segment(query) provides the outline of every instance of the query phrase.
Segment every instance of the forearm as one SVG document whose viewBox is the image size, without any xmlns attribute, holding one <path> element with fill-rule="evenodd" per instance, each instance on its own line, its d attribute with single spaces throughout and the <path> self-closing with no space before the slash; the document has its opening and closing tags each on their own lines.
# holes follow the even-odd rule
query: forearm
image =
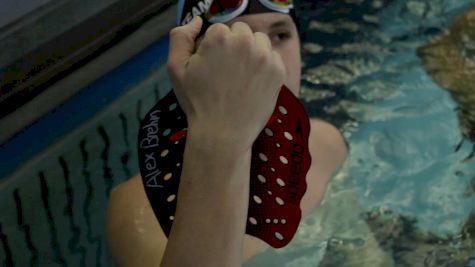
<svg viewBox="0 0 475 267">
<path fill-rule="evenodd" d="M 251 152 L 248 151 L 244 153 L 234 148 L 236 144 L 226 144 L 220 141 L 216 142 L 200 134 L 193 135 L 193 131 L 189 131 L 185 151 L 177 203 L 177 208 L 172 228 L 161 266 L 211 266 L 241 266 L 242 245 L 246 222 L 248 205 Z"/>
</svg>

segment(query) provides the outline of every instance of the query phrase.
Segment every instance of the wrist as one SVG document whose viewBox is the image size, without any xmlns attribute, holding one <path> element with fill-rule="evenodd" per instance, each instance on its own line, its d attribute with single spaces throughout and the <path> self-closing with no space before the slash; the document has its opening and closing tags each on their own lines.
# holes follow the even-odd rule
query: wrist
<svg viewBox="0 0 475 267">
<path fill-rule="evenodd" d="M 186 146 L 189 149 L 195 150 L 207 157 L 211 157 L 212 158 L 217 157 L 221 160 L 233 160 L 245 158 L 250 158 L 252 151 L 252 142 L 251 144 L 242 136 L 228 134 L 218 129 L 215 130 L 211 127 L 188 127 Z"/>
</svg>

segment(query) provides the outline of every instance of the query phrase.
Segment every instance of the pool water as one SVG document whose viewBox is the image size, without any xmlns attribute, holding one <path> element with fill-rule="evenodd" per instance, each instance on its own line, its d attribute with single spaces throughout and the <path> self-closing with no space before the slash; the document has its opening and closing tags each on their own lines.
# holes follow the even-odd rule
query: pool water
<svg viewBox="0 0 475 267">
<path fill-rule="evenodd" d="M 456 112 L 457 105 L 448 92 L 435 83 L 422 67 L 415 50 L 429 39 L 442 33 L 455 16 L 475 4 L 474 0 L 348 0 L 344 1 L 320 1 L 316 9 L 308 1 L 303 22 L 303 57 L 304 65 L 301 98 L 310 116 L 322 118 L 336 125 L 345 135 L 351 149 L 346 162 L 334 176 L 321 205 L 303 220 L 293 241 L 281 250 L 266 249 L 245 263 L 245 267 L 278 266 L 294 267 L 337 266 L 462 266 L 475 266 L 475 160 L 463 161 L 471 151 L 473 145 L 467 141 L 456 153 L 454 148 L 462 138 Z M 49 145 L 0 180 L 1 199 L 0 236 L 0 261 L 5 266 L 111 266 L 104 243 L 104 220 L 108 194 L 113 186 L 138 172 L 135 146 L 138 123 L 146 112 L 170 87 L 164 69 L 158 65 L 146 72 L 115 99 L 106 101 L 102 109 L 60 138 L 50 141 Z"/>
<path fill-rule="evenodd" d="M 302 98 L 310 115 L 321 117 L 339 127 L 349 142 L 350 152 L 346 162 L 333 178 L 322 205 L 318 207 L 303 221 L 295 238 L 288 247 L 278 250 L 268 250 L 254 258 L 247 266 L 475 266 L 475 159 L 463 162 L 472 149 L 472 144 L 466 141 L 458 152 L 453 151 L 462 138 L 456 112 L 457 105 L 446 90 L 439 87 L 424 70 L 416 53 L 417 48 L 431 38 L 442 33 L 457 14 L 475 5 L 475 1 L 332 1 L 319 3 L 318 9 L 310 10 L 304 38 L 304 62 Z"/>
</svg>

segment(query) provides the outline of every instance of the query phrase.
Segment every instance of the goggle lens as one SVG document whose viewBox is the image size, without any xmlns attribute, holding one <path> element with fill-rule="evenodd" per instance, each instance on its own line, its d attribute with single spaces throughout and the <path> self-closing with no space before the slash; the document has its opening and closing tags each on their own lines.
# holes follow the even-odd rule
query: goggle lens
<svg viewBox="0 0 475 267">
<path fill-rule="evenodd" d="M 292 0 L 260 0 L 261 2 L 265 2 L 275 5 L 279 6 L 283 6 L 287 7 L 292 6 L 293 2 Z"/>
<path fill-rule="evenodd" d="M 224 17 L 228 16 L 238 11 L 243 5 L 247 3 L 247 1 L 241 0 L 214 0 L 211 5 L 207 13 L 207 17 L 210 18 L 216 17 L 214 18 Z"/>
<path fill-rule="evenodd" d="M 288 13 L 291 8 L 293 8 L 293 0 L 259 0 L 261 4 L 270 9 L 273 10 L 281 12 Z"/>
</svg>

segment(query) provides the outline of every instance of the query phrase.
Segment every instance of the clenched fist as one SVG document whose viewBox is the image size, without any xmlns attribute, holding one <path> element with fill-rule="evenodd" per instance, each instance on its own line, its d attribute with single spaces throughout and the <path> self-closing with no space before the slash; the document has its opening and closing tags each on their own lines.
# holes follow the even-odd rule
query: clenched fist
<svg viewBox="0 0 475 267">
<path fill-rule="evenodd" d="M 235 144 L 250 150 L 253 143 L 266 124 L 275 107 L 278 96 L 286 77 L 285 67 L 279 54 L 273 51 L 271 43 L 267 35 L 260 32 L 253 33 L 247 24 L 238 21 L 230 27 L 224 24 L 214 24 L 209 27 L 199 45 L 195 43 L 202 26 L 202 19 L 197 17 L 188 24 L 175 28 L 170 33 L 170 47 L 167 65 L 176 96 L 181 107 L 187 116 L 189 130 L 198 135 L 213 135 L 217 143 L 221 141 L 227 144 Z"/>
</svg>

